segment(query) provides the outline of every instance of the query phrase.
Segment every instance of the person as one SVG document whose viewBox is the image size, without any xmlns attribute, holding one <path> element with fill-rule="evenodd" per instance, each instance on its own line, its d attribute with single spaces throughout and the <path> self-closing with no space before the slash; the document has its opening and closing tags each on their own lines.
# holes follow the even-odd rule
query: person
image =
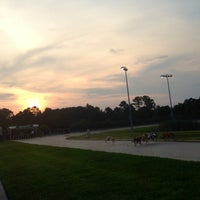
<svg viewBox="0 0 200 200">
<path fill-rule="evenodd" d="M 86 135 L 87 139 L 90 135 L 90 129 L 87 129 Z"/>
</svg>

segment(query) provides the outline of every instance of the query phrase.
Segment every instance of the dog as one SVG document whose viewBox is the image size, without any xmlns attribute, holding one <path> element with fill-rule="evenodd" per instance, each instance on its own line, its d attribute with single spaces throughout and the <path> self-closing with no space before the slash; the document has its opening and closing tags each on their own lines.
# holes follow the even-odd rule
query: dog
<svg viewBox="0 0 200 200">
<path fill-rule="evenodd" d="M 105 140 L 105 142 L 110 141 L 114 142 L 115 140 L 115 138 L 111 136 L 107 136 Z"/>
</svg>

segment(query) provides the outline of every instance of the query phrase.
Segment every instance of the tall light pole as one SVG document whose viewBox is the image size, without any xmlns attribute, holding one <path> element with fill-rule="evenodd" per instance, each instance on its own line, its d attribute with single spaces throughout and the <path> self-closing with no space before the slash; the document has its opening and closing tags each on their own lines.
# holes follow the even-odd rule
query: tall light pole
<svg viewBox="0 0 200 200">
<path fill-rule="evenodd" d="M 127 71 L 128 71 L 127 67 L 123 66 L 121 68 L 125 73 L 126 84 L 127 92 L 128 101 L 129 109 L 129 118 L 131 130 L 133 131 L 133 124 L 132 117 L 131 106 L 130 101 L 129 88 L 128 84 Z"/>
<path fill-rule="evenodd" d="M 170 102 L 171 116 L 172 120 L 174 120 L 173 110 L 172 103 L 171 95 L 169 83 L 169 78 L 173 76 L 170 74 L 166 74 L 164 75 L 159 76 L 162 78 L 166 78 L 167 82 L 169 97 Z"/>
</svg>

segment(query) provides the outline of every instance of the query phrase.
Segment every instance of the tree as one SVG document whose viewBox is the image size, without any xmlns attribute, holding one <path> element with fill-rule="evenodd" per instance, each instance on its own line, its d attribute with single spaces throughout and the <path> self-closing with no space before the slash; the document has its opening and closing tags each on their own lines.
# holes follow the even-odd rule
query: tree
<svg viewBox="0 0 200 200">
<path fill-rule="evenodd" d="M 104 112 L 106 116 L 106 118 L 110 118 L 111 119 L 114 113 L 114 112 L 110 107 L 106 107 L 104 111 Z"/>
<path fill-rule="evenodd" d="M 145 107 L 149 110 L 155 110 L 155 107 L 156 105 L 153 99 L 152 99 L 148 96 L 143 96 L 142 98 L 144 107 Z"/>
<path fill-rule="evenodd" d="M 4 109 L 0 109 L 0 120 L 4 119 L 9 120 L 14 116 L 12 115 L 14 115 L 12 111 L 6 108 L 2 108 Z"/>
<path fill-rule="evenodd" d="M 152 100 L 149 96 L 143 95 L 145 96 L 136 96 L 133 100 L 133 105 L 136 109 L 137 110 L 138 110 L 143 107 L 146 107 L 147 110 L 155 110 L 155 107 L 156 105 L 153 99 Z"/>
<path fill-rule="evenodd" d="M 136 96 L 133 100 L 133 105 L 137 111 L 138 110 L 141 108 L 141 107 L 143 103 L 142 97 L 140 96 Z"/>
<path fill-rule="evenodd" d="M 123 112 L 124 110 L 124 112 L 128 111 L 129 107 L 129 105 L 125 102 L 127 101 L 121 101 L 119 105 Z"/>
<path fill-rule="evenodd" d="M 176 119 L 183 119 L 184 117 L 185 107 L 183 103 L 178 103 L 178 105 L 175 105 L 173 109 L 173 111 L 176 117 Z"/>
<path fill-rule="evenodd" d="M 36 115 L 34 115 L 32 108 L 29 107 L 27 108 L 22 111 L 21 111 L 18 113 L 13 117 L 13 121 L 16 125 L 20 125 L 31 124 L 37 123 L 37 120 Z"/>
<path fill-rule="evenodd" d="M 37 116 L 41 114 L 41 112 L 39 108 L 35 106 L 34 105 L 31 109 L 30 107 L 30 111 L 34 114 L 32 115 Z"/>
<path fill-rule="evenodd" d="M 170 115 L 171 111 L 169 106 L 157 106 L 156 109 L 156 116 L 158 120 L 159 121 L 168 120 Z"/>
<path fill-rule="evenodd" d="M 174 106 L 174 112 L 177 118 L 182 119 L 199 119 L 200 117 L 200 97 L 199 99 L 189 98 L 184 101 L 184 103 L 179 103 L 179 104 Z"/>
<path fill-rule="evenodd" d="M 14 115 L 12 111 L 6 108 L 2 108 L 4 109 L 0 109 L 0 126 L 4 127 L 8 127 L 11 122 L 11 120 Z"/>
</svg>

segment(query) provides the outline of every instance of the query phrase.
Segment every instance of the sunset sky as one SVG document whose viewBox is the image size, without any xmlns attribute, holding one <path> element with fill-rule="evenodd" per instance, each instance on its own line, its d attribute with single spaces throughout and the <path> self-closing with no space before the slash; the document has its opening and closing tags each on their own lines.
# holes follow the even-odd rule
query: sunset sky
<svg viewBox="0 0 200 200">
<path fill-rule="evenodd" d="M 169 102 L 166 79 L 160 79 L 160 74 L 173 74 L 170 83 L 173 105 L 181 103 L 188 98 L 199 98 L 200 92 L 200 0 L 194 0 L 78 0 L 74 1 L 68 0 L 0 0 L 0 108 L 7 108 L 16 113 L 28 107 L 37 106 L 42 110 L 46 107 L 53 108 L 51 109 L 75 106 L 84 106 L 88 104 L 99 107 L 103 109 L 108 106 L 112 108 L 118 106 L 121 101 L 127 99 L 124 71 L 120 70 L 120 66 L 126 66 L 128 70 L 128 75 L 130 94 L 131 99 L 139 95 L 147 95 L 154 99 L 157 105 L 169 105 Z"/>
</svg>

